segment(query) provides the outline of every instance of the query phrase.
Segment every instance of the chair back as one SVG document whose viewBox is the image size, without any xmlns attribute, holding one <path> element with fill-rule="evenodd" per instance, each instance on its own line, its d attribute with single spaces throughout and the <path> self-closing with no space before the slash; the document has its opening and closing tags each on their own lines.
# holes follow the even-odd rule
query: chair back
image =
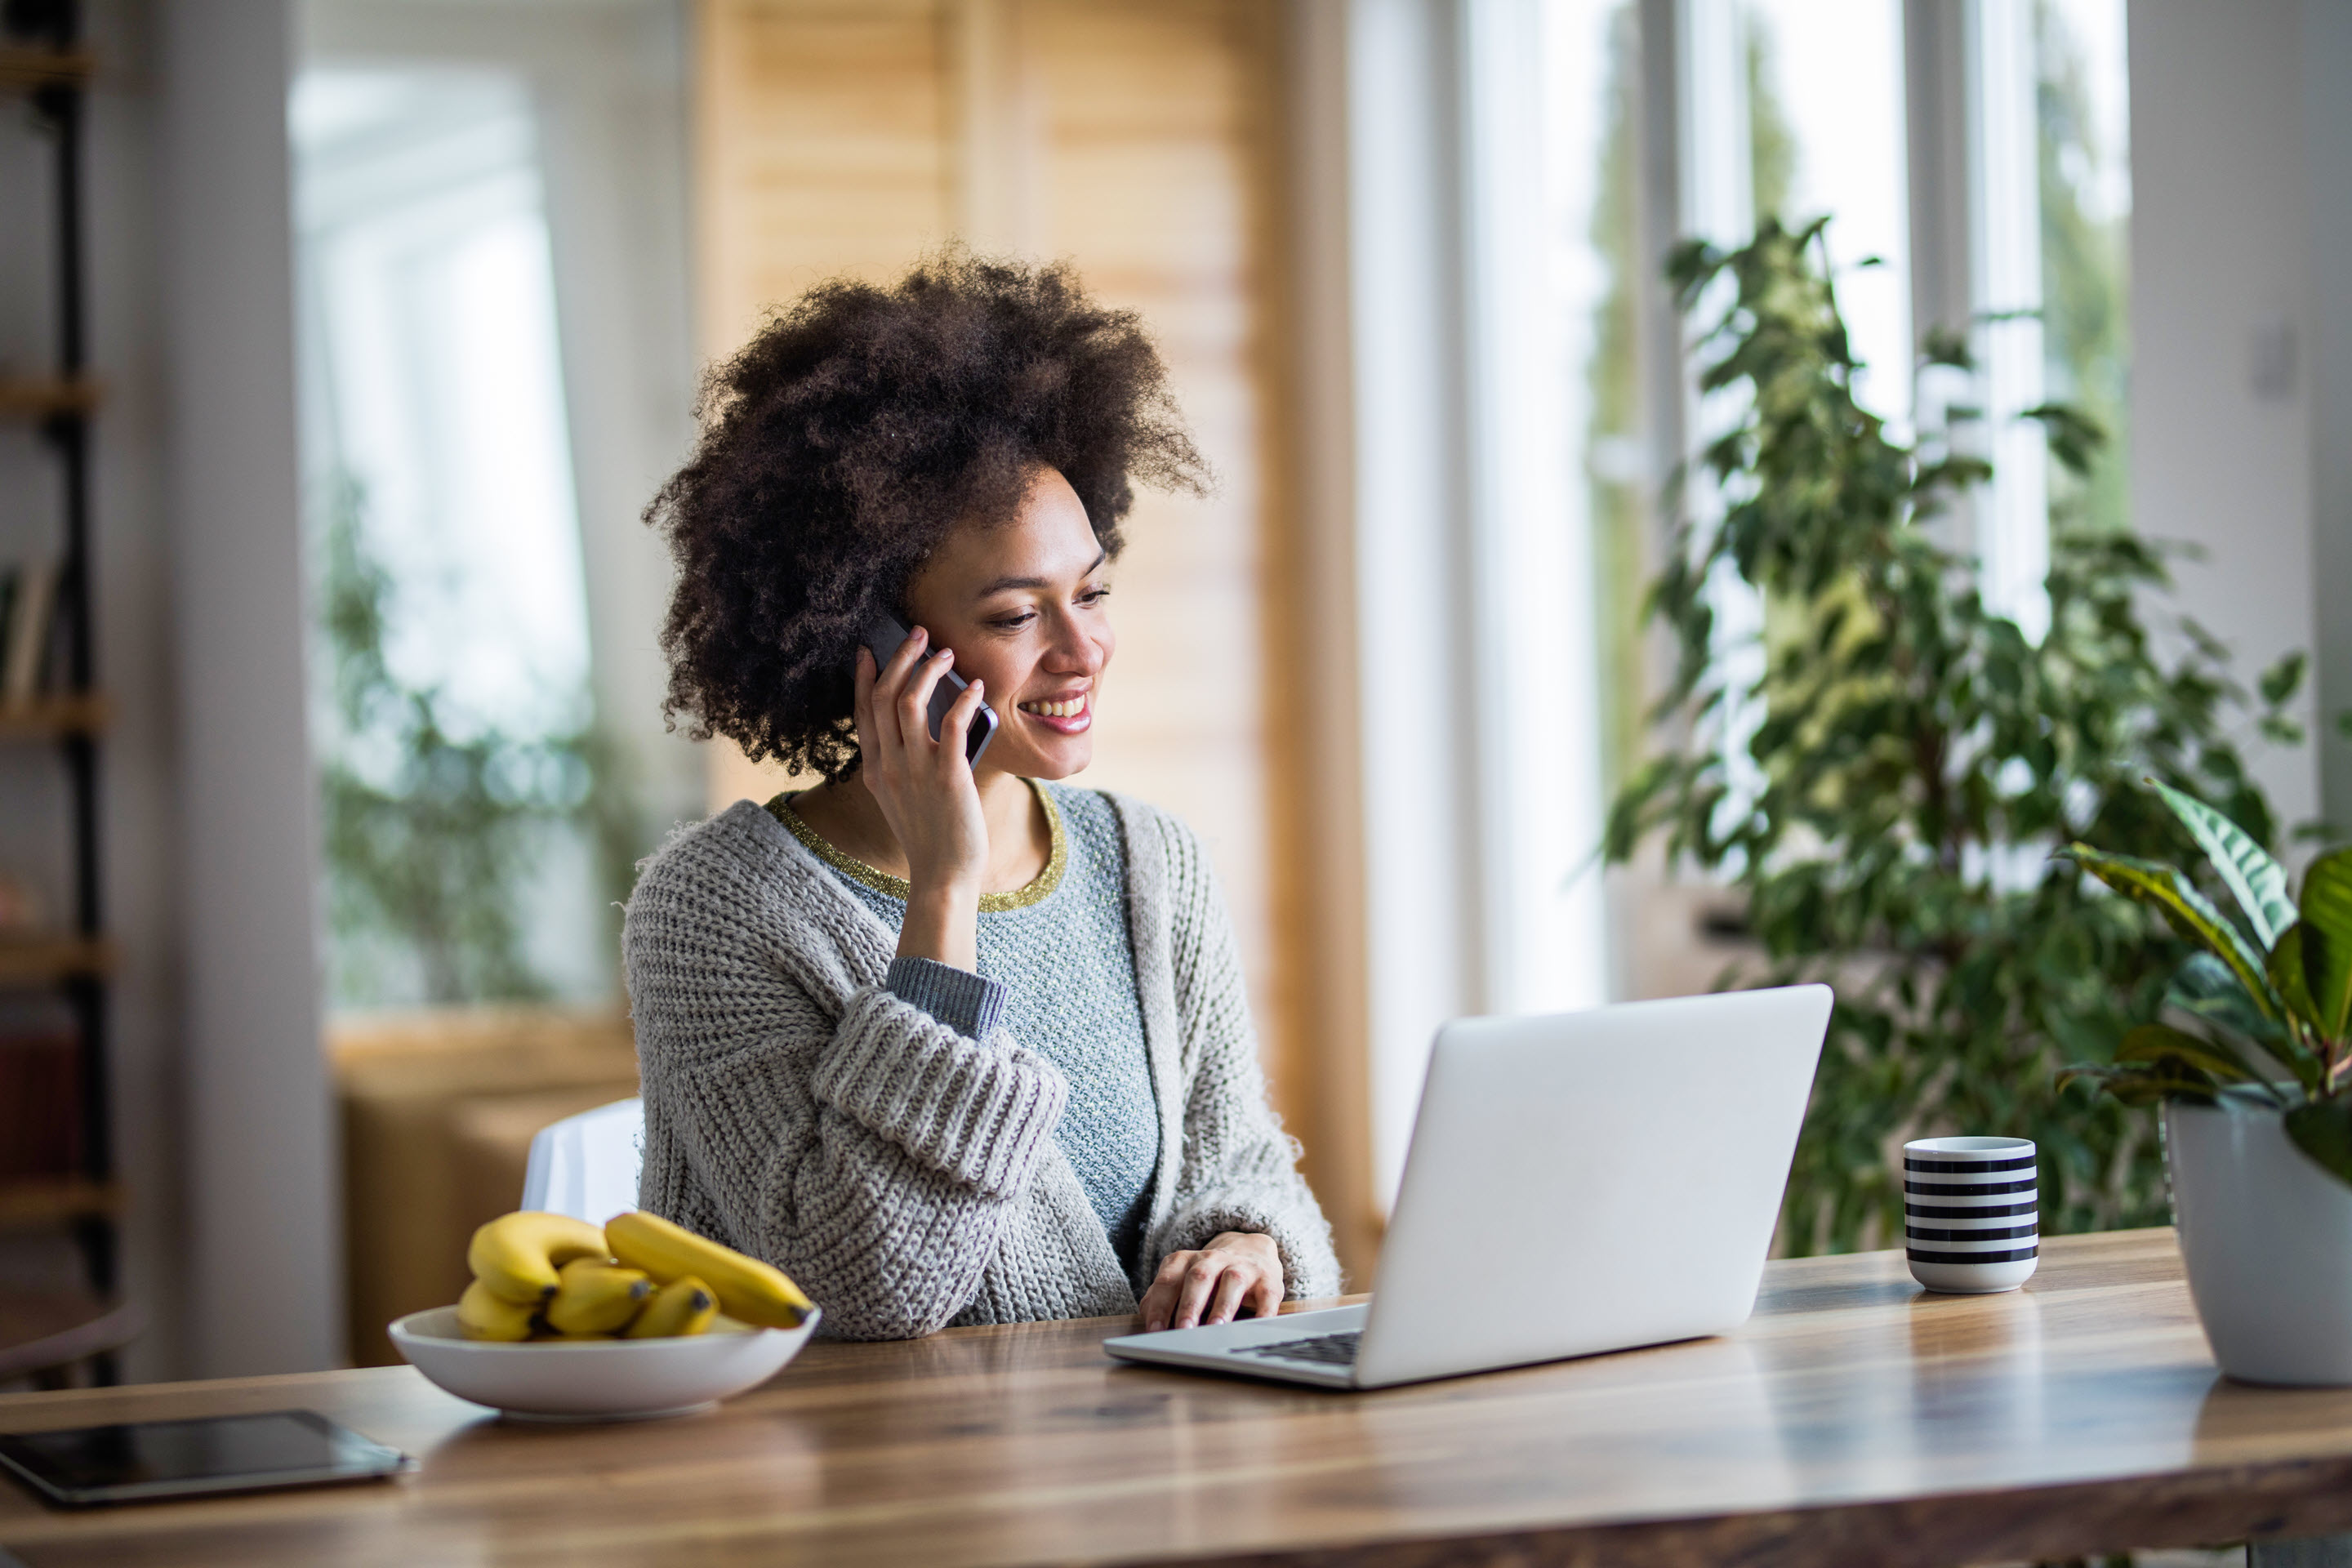
<svg viewBox="0 0 2352 1568">
<path fill-rule="evenodd" d="M 520 1208 L 525 1210 L 560 1213 L 600 1226 L 616 1215 L 637 1208 L 644 1122 L 641 1099 L 630 1098 L 573 1115 L 541 1130 L 531 1140 Z"/>
</svg>

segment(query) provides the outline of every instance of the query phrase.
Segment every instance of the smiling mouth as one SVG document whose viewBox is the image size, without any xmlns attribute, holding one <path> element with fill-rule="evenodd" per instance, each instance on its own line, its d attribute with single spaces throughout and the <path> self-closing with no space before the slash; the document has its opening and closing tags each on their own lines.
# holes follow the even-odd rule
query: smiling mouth
<svg viewBox="0 0 2352 1568">
<path fill-rule="evenodd" d="M 1091 728 L 1090 692 L 1082 692 L 1074 697 L 1062 700 L 1023 702 L 1017 705 L 1019 711 L 1029 718 L 1041 721 L 1046 728 L 1067 734 L 1075 734 Z"/>
</svg>

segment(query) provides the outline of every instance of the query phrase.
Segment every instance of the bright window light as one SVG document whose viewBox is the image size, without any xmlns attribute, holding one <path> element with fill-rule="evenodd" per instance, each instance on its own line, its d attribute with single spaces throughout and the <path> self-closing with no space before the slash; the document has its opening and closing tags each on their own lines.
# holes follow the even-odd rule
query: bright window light
<svg viewBox="0 0 2352 1568">
<path fill-rule="evenodd" d="M 299 238 L 301 411 L 319 634 L 313 642 L 331 929 L 330 997 L 336 1007 L 609 996 L 613 970 L 597 852 L 584 816 L 596 795 L 588 621 L 552 266 L 533 107 L 520 78 L 493 69 L 318 66 L 300 72 L 289 105 Z"/>
<path fill-rule="evenodd" d="M 1911 415 L 1913 338 L 1910 316 L 1903 45 L 1899 0 L 1748 0 L 1750 167 L 1755 211 L 1778 213 L 1791 226 L 1828 214 L 1827 248 L 1854 351 L 1867 367 L 1856 384 L 1857 400 L 1892 424 L 1906 426 Z"/>
<path fill-rule="evenodd" d="M 309 335 L 310 470 L 357 485 L 368 542 L 394 580 L 397 611 L 387 629 L 387 658 L 404 685 L 446 691 L 456 712 L 515 735 L 552 734 L 582 721 L 588 670 L 588 630 L 549 248 L 530 104 L 519 80 L 489 72 L 310 69 L 293 97 L 292 130 L 300 166 L 301 220 L 316 330 Z"/>
</svg>

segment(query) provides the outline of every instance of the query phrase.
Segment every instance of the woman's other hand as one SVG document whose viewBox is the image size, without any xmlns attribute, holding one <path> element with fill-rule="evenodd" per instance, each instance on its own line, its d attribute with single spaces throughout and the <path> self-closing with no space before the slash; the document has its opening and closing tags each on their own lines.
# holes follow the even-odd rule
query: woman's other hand
<svg viewBox="0 0 2352 1568">
<path fill-rule="evenodd" d="M 944 716 L 937 742 L 929 734 L 928 710 L 934 687 L 953 667 L 950 650 L 929 651 L 927 631 L 919 626 L 879 670 L 866 648 L 857 652 L 854 715 L 860 752 L 860 774 L 908 860 L 909 892 L 898 954 L 925 957 L 965 969 L 976 969 L 977 910 L 989 863 L 989 837 L 982 802 L 965 752 L 968 730 L 984 699 L 982 681 L 972 680 Z"/>
<path fill-rule="evenodd" d="M 1273 1238 L 1264 1234 L 1227 1232 L 1214 1237 L 1202 1249 L 1172 1252 L 1163 1259 L 1139 1306 L 1146 1331 L 1231 1322 L 1245 1309 L 1257 1317 L 1274 1315 L 1285 1297 L 1285 1272 Z"/>
</svg>

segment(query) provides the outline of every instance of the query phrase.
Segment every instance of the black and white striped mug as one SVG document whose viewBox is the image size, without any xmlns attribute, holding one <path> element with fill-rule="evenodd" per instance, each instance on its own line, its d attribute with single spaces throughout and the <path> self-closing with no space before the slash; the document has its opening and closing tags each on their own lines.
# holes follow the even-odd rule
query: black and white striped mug
<svg viewBox="0 0 2352 1568">
<path fill-rule="evenodd" d="M 1991 1293 L 2018 1289 L 2034 1273 L 2038 1258 L 2038 1186 L 2036 1148 L 2031 1141 L 2003 1137 L 1947 1137 L 1912 1141 L 1904 1147 L 1904 1191 L 1906 1258 L 1915 1279 L 1931 1290 L 1953 1293 Z"/>
</svg>

